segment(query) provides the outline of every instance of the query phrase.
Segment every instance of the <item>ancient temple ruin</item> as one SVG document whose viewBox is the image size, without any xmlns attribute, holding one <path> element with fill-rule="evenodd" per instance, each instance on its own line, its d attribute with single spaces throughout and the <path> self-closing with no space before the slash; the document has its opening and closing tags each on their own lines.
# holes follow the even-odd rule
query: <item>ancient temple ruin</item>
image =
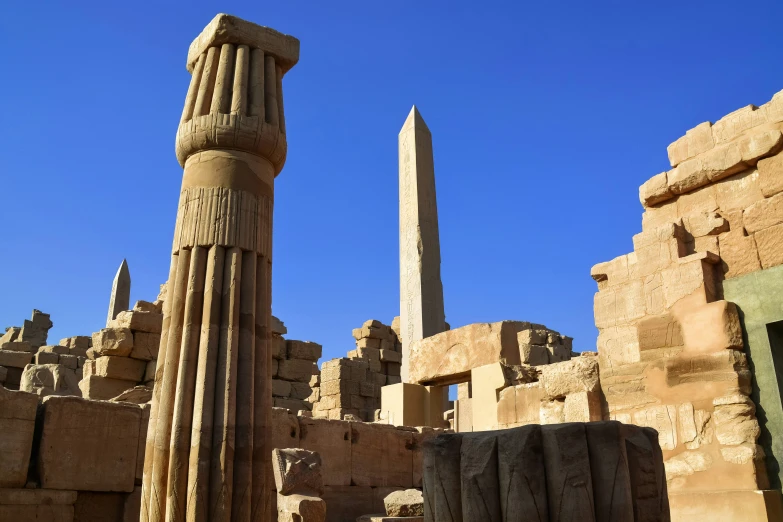
<svg viewBox="0 0 783 522">
<path fill-rule="evenodd" d="M 192 75 L 176 137 L 176 156 L 184 169 L 168 277 L 156 299 L 130 304 L 130 272 L 124 260 L 112 285 L 106 327 L 49 343 L 50 316 L 37 310 L 21 326 L 6 328 L 0 346 L 0 522 L 194 521 L 383 522 L 640 521 L 783 521 L 780 463 L 783 447 L 780 369 L 783 340 L 783 90 L 762 106 L 747 106 L 715 122 L 698 125 L 668 147 L 671 169 L 641 184 L 642 230 L 632 238 L 633 252 L 594 266 L 597 351 L 574 352 L 567 325 L 541 325 L 521 319 L 450 326 L 445 321 L 432 136 L 417 108 L 412 109 L 399 133 L 400 232 L 400 316 L 383 320 L 369 319 L 346 335 L 346 357 L 323 361 L 318 342 L 291 339 L 283 322 L 272 316 L 271 287 L 274 181 L 285 165 L 287 146 L 282 79 L 299 61 L 298 39 L 222 13 L 214 18 L 190 45 L 185 66 Z"/>
</svg>

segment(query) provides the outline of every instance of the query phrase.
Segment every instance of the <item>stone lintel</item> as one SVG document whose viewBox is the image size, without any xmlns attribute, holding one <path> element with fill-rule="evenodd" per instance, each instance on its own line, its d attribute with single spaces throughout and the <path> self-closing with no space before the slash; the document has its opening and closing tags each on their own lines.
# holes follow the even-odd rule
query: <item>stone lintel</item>
<svg viewBox="0 0 783 522">
<path fill-rule="evenodd" d="M 252 48 L 257 48 L 275 57 L 277 63 L 284 73 L 290 69 L 298 62 L 299 56 L 300 43 L 297 38 L 283 34 L 273 29 L 252 23 L 231 15 L 220 13 L 211 21 L 191 44 L 188 51 L 187 64 L 188 71 L 192 72 L 199 56 L 209 48 L 215 46 L 220 46 L 226 43 L 241 45 L 247 45 Z"/>
</svg>

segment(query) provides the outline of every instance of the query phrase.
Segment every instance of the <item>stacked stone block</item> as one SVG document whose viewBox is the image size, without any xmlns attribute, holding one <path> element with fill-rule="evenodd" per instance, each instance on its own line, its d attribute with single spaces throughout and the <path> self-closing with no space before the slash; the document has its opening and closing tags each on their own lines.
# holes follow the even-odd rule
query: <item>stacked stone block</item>
<svg viewBox="0 0 783 522">
<path fill-rule="evenodd" d="M 5 333 L 0 337 L 0 384 L 10 389 L 18 390 L 20 385 L 23 371 L 26 365 L 33 362 L 33 357 L 41 346 L 46 344 L 49 329 L 53 326 L 49 314 L 33 309 L 31 320 L 25 320 L 22 327 L 11 326 L 6 329 Z"/>
<path fill-rule="evenodd" d="M 138 300 L 133 310 L 120 312 L 109 327 L 94 333 L 92 337 L 93 346 L 87 351 L 88 360 L 84 362 L 83 377 L 79 385 L 85 398 L 100 400 L 109 400 L 140 384 L 153 388 L 163 317 L 161 312 L 162 301 L 152 303 Z"/>
<path fill-rule="evenodd" d="M 356 343 L 356 349 L 348 352 L 348 359 L 367 361 L 370 374 L 370 379 L 376 384 L 382 386 L 401 382 L 400 373 L 402 357 L 402 346 L 395 330 L 377 320 L 371 319 L 364 322 L 362 327 L 354 329 L 352 333 Z"/>
<path fill-rule="evenodd" d="M 273 406 L 281 408 L 285 408 L 295 413 L 302 410 L 307 411 L 312 410 L 311 396 L 314 394 L 310 384 L 317 382 L 319 373 L 317 363 L 322 353 L 321 345 L 308 341 L 286 340 L 281 335 L 288 332 L 280 321 L 273 317 L 273 327 L 272 340 L 273 356 L 272 371 L 273 377 L 272 384 Z"/>
</svg>

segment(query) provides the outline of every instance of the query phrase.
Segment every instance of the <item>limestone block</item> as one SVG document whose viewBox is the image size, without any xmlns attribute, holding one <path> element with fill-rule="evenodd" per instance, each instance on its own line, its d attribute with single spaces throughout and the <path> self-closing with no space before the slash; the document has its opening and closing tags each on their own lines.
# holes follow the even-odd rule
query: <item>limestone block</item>
<svg viewBox="0 0 783 522">
<path fill-rule="evenodd" d="M 360 395 L 361 386 L 359 382 L 346 380 L 330 380 L 332 381 L 323 382 L 320 387 L 322 396 L 324 395 L 328 396 L 333 395 Z"/>
<path fill-rule="evenodd" d="M 623 255 L 617 257 L 610 261 L 597 264 L 591 268 L 591 276 L 598 284 L 599 291 L 609 287 L 628 282 L 629 274 L 629 255 Z M 530 333 L 525 337 L 525 344 L 544 344 L 546 339 L 540 339 L 536 329 L 523 330 Z"/>
<path fill-rule="evenodd" d="M 402 360 L 402 355 L 399 353 L 391 350 L 387 350 L 381 349 L 379 351 L 380 361 L 387 363 L 394 363 L 399 364 Z"/>
<path fill-rule="evenodd" d="M 749 164 L 755 164 L 759 158 L 772 154 L 780 150 L 781 143 L 783 143 L 783 135 L 780 130 L 775 129 L 758 132 L 742 138 L 737 143 L 743 161 Z"/>
<path fill-rule="evenodd" d="M 747 168 L 743 154 L 743 150 L 749 155 L 760 153 L 760 148 L 748 145 L 745 149 L 741 149 L 735 142 L 717 146 L 699 156 L 683 162 L 668 173 L 668 184 L 672 193 L 677 194 L 686 193 L 706 185 L 710 182 L 732 175 Z"/>
<path fill-rule="evenodd" d="M 0 488 L 7 488 L 24 487 L 27 479 L 28 467 L 32 447 L 38 396 L 20 391 L 12 391 L 0 386 L 0 443 Z M 0 489 L 0 495 L 4 490 Z"/>
<path fill-rule="evenodd" d="M 760 432 L 758 422 L 755 417 L 755 406 L 750 398 L 739 393 L 717 398 L 713 401 L 714 409 L 713 416 L 715 427 L 715 436 L 722 445 L 737 445 L 745 443 L 755 444 Z"/>
<path fill-rule="evenodd" d="M 128 357 L 110 356 L 102 356 L 95 359 L 95 375 L 108 378 L 121 380 L 138 382 L 143 379 L 146 369 L 146 362 Z"/>
<path fill-rule="evenodd" d="M 386 496 L 383 501 L 387 515 L 391 517 L 422 517 L 424 514 L 424 499 L 421 491 L 417 489 L 407 489 L 393 492 Z"/>
<path fill-rule="evenodd" d="M 295 494 L 287 496 L 277 494 L 277 509 L 279 522 L 325 522 L 327 509 L 326 502 L 322 499 L 314 496 Z"/>
<path fill-rule="evenodd" d="M 599 521 L 621 520 L 634 521 L 633 497 L 624 433 L 628 428 L 624 430 L 621 424 L 617 422 L 600 422 L 585 425 L 595 505 L 595 518 Z"/>
<path fill-rule="evenodd" d="M 96 491 L 132 492 L 134 488 L 141 410 L 138 406 L 129 404 L 88 401 L 78 398 L 53 396 L 44 399 L 42 429 L 37 465 L 41 486 L 45 488 Z"/>
<path fill-rule="evenodd" d="M 652 206 L 672 198 L 673 194 L 668 186 L 667 171 L 654 176 L 639 187 L 639 197 L 643 206 L 647 207 Z"/>
<path fill-rule="evenodd" d="M 592 422 L 602 420 L 601 398 L 599 392 L 579 392 L 570 394 L 565 399 L 563 409 L 564 418 L 565 422 Z"/>
<path fill-rule="evenodd" d="M 312 391 L 308 383 L 296 382 L 292 382 L 290 385 L 290 397 L 293 399 L 297 399 L 302 400 L 307 399 L 311 395 Z"/>
<path fill-rule="evenodd" d="M 685 345 L 686 353 L 708 353 L 728 349 L 742 349 L 743 345 L 742 332 L 738 313 L 735 305 L 726 301 L 716 301 L 701 306 L 679 315 L 679 320 Z"/>
<path fill-rule="evenodd" d="M 276 489 L 279 494 L 284 496 L 296 493 L 316 496 L 323 494 L 323 481 L 321 471 L 321 458 L 319 454 L 311 451 L 297 448 L 273 449 L 272 462 Z"/>
<path fill-rule="evenodd" d="M 299 359 L 312 361 L 316 361 L 321 357 L 322 351 L 321 345 L 311 342 L 288 340 L 286 343 L 286 351 L 288 359 Z"/>
<path fill-rule="evenodd" d="M 285 381 L 278 379 L 272 379 L 272 395 L 275 397 L 289 397 L 291 393 L 291 384 L 289 381 Z"/>
<path fill-rule="evenodd" d="M 637 280 L 627 284 L 621 285 L 597 292 L 594 299 L 594 307 L 595 323 L 598 328 L 604 328 L 623 325 L 627 324 L 645 315 L 645 302 L 642 282 Z"/>
<path fill-rule="evenodd" d="M 748 105 L 723 117 L 712 125 L 712 130 L 714 139 L 717 144 L 728 142 L 739 136 L 746 131 L 767 122 L 766 111 L 760 110 L 754 105 Z"/>
<path fill-rule="evenodd" d="M 745 236 L 744 232 L 740 229 L 731 231 L 720 235 L 719 239 L 720 247 L 720 254 L 726 279 L 736 277 L 761 269 L 761 265 L 754 236 Z"/>
<path fill-rule="evenodd" d="M 547 398 L 561 398 L 573 393 L 584 392 L 596 392 L 599 387 L 599 367 L 597 357 L 578 357 L 568 361 L 542 366 L 540 380 Z"/>
<path fill-rule="evenodd" d="M 309 382 L 311 376 L 317 372 L 317 368 L 313 361 L 301 359 L 286 359 L 279 361 L 278 370 L 278 375 L 281 379 L 298 382 Z"/>
<path fill-rule="evenodd" d="M 584 424 L 558 424 L 541 427 L 550 520 L 579 520 L 594 521 L 593 492 L 590 463 Z"/>
<path fill-rule="evenodd" d="M 539 422 L 541 425 L 556 424 L 560 424 L 565 422 L 564 406 L 564 400 L 562 399 L 550 400 L 544 399 L 540 402 L 539 409 Z"/>
<path fill-rule="evenodd" d="M 712 124 L 709 122 L 705 122 L 687 131 L 685 136 L 683 136 L 667 147 L 668 157 L 673 168 L 683 161 L 705 152 L 714 147 L 715 143 L 712 133 Z"/>
<path fill-rule="evenodd" d="M 720 210 L 721 215 L 736 211 L 741 211 L 745 209 L 764 198 L 760 187 L 758 170 L 750 169 L 721 180 L 715 184 L 716 199 Z"/>
<path fill-rule="evenodd" d="M 472 324 L 409 343 L 408 365 L 409 363 L 409 382 L 426 383 L 456 376 L 466 376 L 474 368 L 502 361 L 508 364 L 520 364 L 520 359 L 517 332 L 530 328 L 529 323 L 509 321 L 494 323 L 482 323 Z"/>
<path fill-rule="evenodd" d="M 59 355 L 59 364 L 70 369 L 75 370 L 79 367 L 78 357 L 74 355 L 69 354 Z"/>
<path fill-rule="evenodd" d="M 621 326 L 617 327 L 606 328 L 599 330 L 597 342 L 597 348 L 601 358 L 608 366 L 634 363 L 640 361 L 640 352 L 637 334 L 637 330 L 635 326 Z"/>
<path fill-rule="evenodd" d="M 428 440 L 425 444 L 423 472 L 424 493 L 426 497 L 424 507 L 424 520 L 428 522 L 458 522 L 463 520 L 461 493 L 460 465 L 462 437 L 456 434 L 447 434 Z"/>
<path fill-rule="evenodd" d="M 0 366 L 15 368 L 22 368 L 31 363 L 33 359 L 33 355 L 28 352 L 21 352 L 6 350 L 0 350 Z"/>
<path fill-rule="evenodd" d="M 21 341 L 14 341 L 12 342 L 6 342 L 2 344 L 2 350 L 7 351 L 29 353 L 35 354 L 38 349 L 30 344 L 32 343 Z"/>
<path fill-rule="evenodd" d="M 497 437 L 480 432 L 463 435 L 460 458 L 460 469 L 462 512 L 464 520 L 495 522 L 501 522 L 500 487 L 498 473 Z"/>
<path fill-rule="evenodd" d="M 96 400 L 109 400 L 119 395 L 126 390 L 132 388 L 136 385 L 137 381 L 131 381 L 108 378 L 95 375 L 90 375 L 84 377 L 78 384 L 84 398 Z"/>
<path fill-rule="evenodd" d="M 365 486 L 330 486 L 328 485 L 324 487 L 324 493 L 322 497 L 327 506 L 326 522 L 341 522 L 352 521 L 365 514 L 375 512 L 373 503 L 374 499 L 374 495 L 373 488 Z"/>
<path fill-rule="evenodd" d="M 633 423 L 639 426 L 650 427 L 658 431 L 658 441 L 661 448 L 665 450 L 673 450 L 677 445 L 677 441 L 676 416 L 677 410 L 676 406 L 670 405 L 660 405 L 656 406 L 651 406 L 633 413 Z"/>
<path fill-rule="evenodd" d="M 47 352 L 40 352 L 35 355 L 35 360 L 34 364 L 38 365 L 53 364 L 59 364 L 59 355 L 55 353 Z"/>
<path fill-rule="evenodd" d="M 719 259 L 707 253 L 699 253 L 679 259 L 679 263 L 666 270 L 662 271 L 663 291 L 666 308 L 670 308 L 681 299 L 692 294 L 697 291 L 703 291 L 705 300 L 710 302 L 716 294 L 713 273 L 713 266 Z"/>
<path fill-rule="evenodd" d="M 776 195 L 759 201 L 746 209 L 743 214 L 743 222 L 748 235 L 778 224 L 783 222 L 783 194 Z"/>
<path fill-rule="evenodd" d="M 131 330 L 127 328 L 106 328 L 92 334 L 92 340 L 93 344 L 92 351 L 99 355 L 129 356 L 133 348 L 133 334 Z"/>
<path fill-rule="evenodd" d="M 754 233 L 754 238 L 758 251 L 758 255 L 762 268 L 767 269 L 778 265 L 783 264 L 783 224 L 779 224 Z"/>
<path fill-rule="evenodd" d="M 381 339 L 373 338 L 362 338 L 356 341 L 356 348 L 369 348 L 380 349 L 381 343 Z"/>
<path fill-rule="evenodd" d="M 330 421 L 325 419 L 311 418 L 299 418 L 300 438 L 299 447 L 319 453 L 322 457 L 322 474 L 325 486 L 351 486 L 351 461 L 352 457 L 351 426 L 349 422 L 341 421 Z"/>
<path fill-rule="evenodd" d="M 128 328 L 134 331 L 138 331 L 161 334 L 162 328 L 163 314 L 153 312 L 131 311 L 123 311 L 118 314 L 113 322 L 114 326 L 122 328 Z"/>
<path fill-rule="evenodd" d="M 133 348 L 129 355 L 132 358 L 147 361 L 157 359 L 160 342 L 160 334 L 159 334 L 138 331 L 133 333 Z"/>
<path fill-rule="evenodd" d="M 410 431 L 404 431 L 388 425 L 372 424 L 357 422 L 351 424 L 351 483 L 356 485 L 373 486 L 395 486 L 408 488 L 412 486 L 412 435 Z"/>
<path fill-rule="evenodd" d="M 763 196 L 768 198 L 783 191 L 783 154 L 780 153 L 769 158 L 763 159 L 758 162 L 759 184 Z"/>
<path fill-rule="evenodd" d="M 272 357 L 277 360 L 281 360 L 286 358 L 286 341 L 281 337 L 277 336 L 273 336 L 271 344 L 272 352 Z"/>
</svg>

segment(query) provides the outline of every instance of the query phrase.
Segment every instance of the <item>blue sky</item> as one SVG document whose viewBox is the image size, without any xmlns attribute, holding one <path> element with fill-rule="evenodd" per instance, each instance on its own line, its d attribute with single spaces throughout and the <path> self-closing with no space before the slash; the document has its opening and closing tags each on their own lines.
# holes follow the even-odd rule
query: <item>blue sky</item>
<svg viewBox="0 0 783 522">
<path fill-rule="evenodd" d="M 727 1 L 657 2 L 340 2 L 92 2 L 10 2 L 0 18 L 2 120 L 0 144 L 2 254 L 0 258 L 0 326 L 21 324 L 34 307 L 52 314 L 51 341 L 100 329 L 105 321 L 112 278 L 122 259 L 127 257 L 133 280 L 132 299 L 154 299 L 167 274 L 181 172 L 174 155 L 174 138 L 189 80 L 185 67 L 188 44 L 217 12 L 227 12 L 299 37 L 302 58 L 284 81 L 289 151 L 288 163 L 276 182 L 273 310 L 289 327 L 289 337 L 323 343 L 325 358 L 339 357 L 353 347 L 350 331 L 370 317 L 389 322 L 399 311 L 397 205 L 397 133 L 414 103 L 433 132 L 446 316 L 452 326 L 505 319 L 534 320 L 575 338 L 576 350 L 595 350 L 591 266 L 632 250 L 631 236 L 642 229 L 638 185 L 668 167 L 666 146 L 692 127 L 751 103 L 762 104 L 783 87 L 783 67 L 779 65 L 781 1 L 736 3 Z"/>
</svg>

